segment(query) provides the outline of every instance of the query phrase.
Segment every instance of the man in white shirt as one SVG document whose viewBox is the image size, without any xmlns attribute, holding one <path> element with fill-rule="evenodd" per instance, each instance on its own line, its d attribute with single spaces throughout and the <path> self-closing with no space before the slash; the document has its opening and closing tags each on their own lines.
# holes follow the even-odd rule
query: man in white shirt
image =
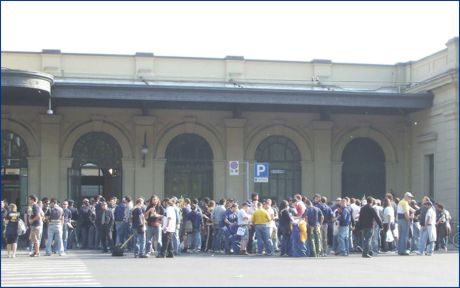
<svg viewBox="0 0 460 288">
<path fill-rule="evenodd" d="M 172 240 L 173 242 L 173 236 L 176 230 L 176 224 L 177 220 L 176 218 L 176 214 L 173 202 L 169 199 L 165 199 L 167 204 L 165 211 L 165 224 L 163 228 L 163 237 L 162 241 L 163 245 L 161 250 L 161 254 L 156 257 L 159 258 L 174 258 Z"/>
</svg>

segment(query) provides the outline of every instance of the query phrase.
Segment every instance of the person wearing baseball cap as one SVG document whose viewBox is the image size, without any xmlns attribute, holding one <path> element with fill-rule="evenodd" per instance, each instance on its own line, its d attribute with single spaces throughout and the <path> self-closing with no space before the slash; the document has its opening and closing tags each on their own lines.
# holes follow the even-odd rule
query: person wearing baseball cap
<svg viewBox="0 0 460 288">
<path fill-rule="evenodd" d="M 406 256 L 409 255 L 407 248 L 407 241 L 409 237 L 410 222 L 413 217 L 410 213 L 410 208 L 409 203 L 415 196 L 410 192 L 405 192 L 403 199 L 398 203 L 397 210 L 397 218 L 398 224 L 400 228 L 400 232 L 398 246 L 398 254 Z"/>
</svg>

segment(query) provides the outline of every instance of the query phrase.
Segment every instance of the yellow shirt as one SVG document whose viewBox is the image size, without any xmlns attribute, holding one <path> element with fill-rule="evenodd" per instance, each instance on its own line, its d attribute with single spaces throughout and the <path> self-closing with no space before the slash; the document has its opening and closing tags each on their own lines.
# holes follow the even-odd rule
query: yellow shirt
<svg viewBox="0 0 460 288">
<path fill-rule="evenodd" d="M 271 221 L 270 217 L 268 213 L 265 209 L 261 208 L 259 208 L 254 212 L 252 216 L 252 220 L 253 224 L 257 225 L 262 224 L 266 224 Z"/>
<path fill-rule="evenodd" d="M 409 213 L 409 203 L 404 199 L 402 199 L 398 204 L 397 209 L 397 213 L 400 214 L 405 214 L 406 212 Z"/>
</svg>

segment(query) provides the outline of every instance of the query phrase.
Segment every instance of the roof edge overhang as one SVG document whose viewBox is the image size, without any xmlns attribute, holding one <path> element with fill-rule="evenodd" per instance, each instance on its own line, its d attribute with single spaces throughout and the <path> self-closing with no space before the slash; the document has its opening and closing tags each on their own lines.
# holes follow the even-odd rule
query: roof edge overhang
<svg viewBox="0 0 460 288">
<path fill-rule="evenodd" d="M 1 73 L 1 85 L 2 89 L 27 89 L 40 91 L 50 95 L 51 91 L 51 87 L 54 82 L 54 77 L 49 74 L 41 72 L 20 70 L 14 69 L 2 68 Z"/>
<path fill-rule="evenodd" d="M 145 86 L 125 84 L 67 83 L 58 82 L 53 86 L 52 97 L 56 99 L 67 99 L 87 101 L 91 100 L 106 101 L 115 100 L 147 102 L 170 102 L 207 103 L 246 104 L 298 105 L 302 106 L 372 108 L 389 108 L 418 110 L 432 107 L 433 101 L 433 96 L 431 92 L 410 93 L 351 92 L 345 91 L 323 91 L 288 89 L 277 89 L 212 87 L 184 86 L 169 86 L 165 85 L 151 86 Z"/>
</svg>

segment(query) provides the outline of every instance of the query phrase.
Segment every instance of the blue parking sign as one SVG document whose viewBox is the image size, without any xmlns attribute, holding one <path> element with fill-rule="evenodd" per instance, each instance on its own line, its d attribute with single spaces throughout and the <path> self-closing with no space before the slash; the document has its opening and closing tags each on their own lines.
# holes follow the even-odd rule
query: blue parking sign
<svg viewBox="0 0 460 288">
<path fill-rule="evenodd" d="M 258 162 L 254 163 L 254 182 L 257 183 L 267 183 L 269 178 L 269 163 L 256 163 Z"/>
</svg>

